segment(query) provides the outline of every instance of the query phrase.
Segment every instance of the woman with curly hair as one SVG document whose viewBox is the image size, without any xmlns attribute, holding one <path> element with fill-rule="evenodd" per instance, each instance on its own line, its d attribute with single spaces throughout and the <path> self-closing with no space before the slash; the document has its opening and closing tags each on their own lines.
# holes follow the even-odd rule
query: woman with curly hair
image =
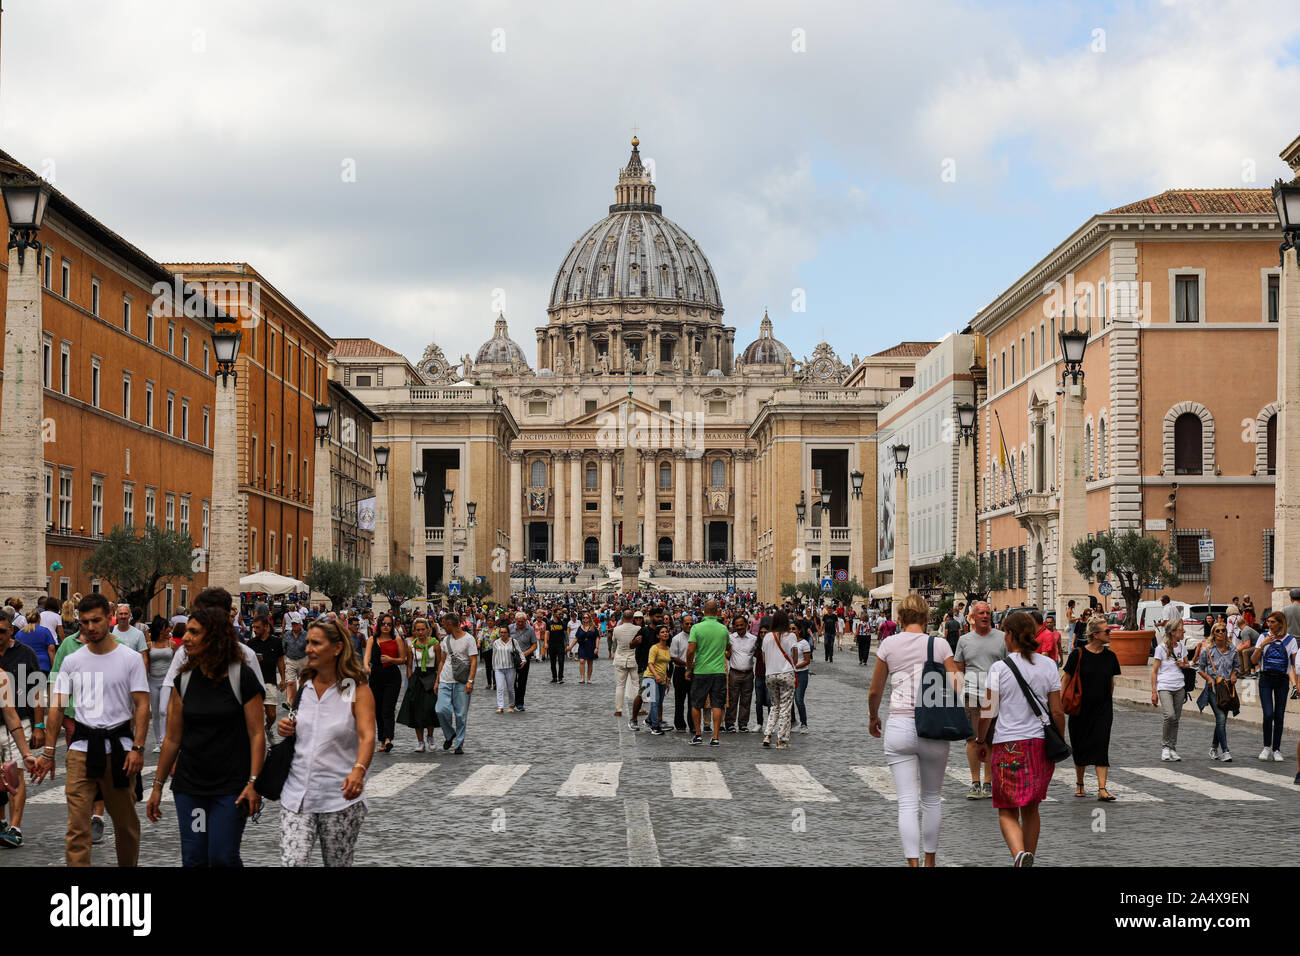
<svg viewBox="0 0 1300 956">
<path fill-rule="evenodd" d="M 260 675 L 245 663 L 227 612 L 205 607 L 188 619 L 184 638 L 187 657 L 170 692 L 166 734 L 146 812 L 152 822 L 160 821 L 162 791 L 180 754 L 172 786 L 180 832 L 183 866 L 241 866 L 240 849 L 246 818 L 260 809 L 260 798 L 253 786 L 266 754 L 263 702 L 264 690 Z"/>
</svg>

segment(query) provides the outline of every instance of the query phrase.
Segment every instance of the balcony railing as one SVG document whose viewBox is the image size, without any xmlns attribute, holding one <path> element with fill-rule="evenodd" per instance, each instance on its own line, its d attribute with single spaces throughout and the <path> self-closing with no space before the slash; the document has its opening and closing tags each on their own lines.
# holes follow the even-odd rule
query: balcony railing
<svg viewBox="0 0 1300 956">
<path fill-rule="evenodd" d="M 407 386 L 408 400 L 413 403 L 450 404 L 494 404 L 500 401 L 497 388 L 472 386 L 451 387 Z"/>
</svg>

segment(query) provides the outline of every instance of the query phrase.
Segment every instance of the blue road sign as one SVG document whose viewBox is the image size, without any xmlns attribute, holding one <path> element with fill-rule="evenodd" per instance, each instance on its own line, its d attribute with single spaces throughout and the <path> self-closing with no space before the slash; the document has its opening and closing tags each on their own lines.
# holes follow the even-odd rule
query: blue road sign
<svg viewBox="0 0 1300 956">
<path fill-rule="evenodd" d="M 459 596 L 461 593 L 461 587 L 460 583 L 456 581 L 453 581 L 448 583 L 448 594 L 451 596 Z"/>
<path fill-rule="evenodd" d="M 1098 589 L 1100 594 L 1103 596 L 1109 596 L 1114 590 L 1110 582 L 1107 581 L 1100 584 Z"/>
<path fill-rule="evenodd" d="M 831 591 L 833 587 L 833 580 L 828 577 L 821 580 L 821 589 L 825 592 Z"/>
</svg>

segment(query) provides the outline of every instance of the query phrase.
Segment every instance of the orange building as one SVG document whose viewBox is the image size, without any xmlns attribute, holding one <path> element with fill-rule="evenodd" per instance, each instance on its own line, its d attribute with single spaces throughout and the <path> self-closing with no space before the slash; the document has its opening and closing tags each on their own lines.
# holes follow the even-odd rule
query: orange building
<svg viewBox="0 0 1300 956">
<path fill-rule="evenodd" d="M 225 313 L 238 318 L 243 336 L 237 364 L 238 466 L 240 497 L 241 574 L 262 570 L 300 578 L 308 572 L 312 552 L 314 469 L 316 458 L 313 405 L 328 402 L 328 356 L 334 341 L 251 266 L 245 263 L 173 263 L 166 266 L 187 283 L 197 284 Z"/>
<path fill-rule="evenodd" d="M 43 444 L 47 590 L 59 598 L 100 590 L 101 584 L 82 571 L 83 561 L 112 527 L 154 523 L 192 534 L 196 547 L 206 547 L 211 493 L 213 381 L 210 337 L 213 324 L 201 316 L 172 316 L 157 307 L 161 293 L 171 288 L 173 276 L 166 268 L 94 218 L 59 191 L 52 188 L 43 227 L 38 234 L 43 328 L 40 373 L 44 390 Z M 170 615 L 207 583 L 205 572 L 177 581 L 147 610 Z M 7 273 L 0 297 L 7 297 Z"/>
<path fill-rule="evenodd" d="M 978 394 L 978 553 L 1007 571 L 1009 588 L 993 595 L 996 608 L 1024 603 L 1056 609 L 1056 554 L 1074 543 L 1059 540 L 1061 453 L 1058 424 L 1062 418 L 1060 334 L 1062 322 L 1090 331 L 1084 362 L 1084 457 L 1088 533 L 1139 527 L 1166 542 L 1177 553 L 1183 585 L 1144 594 L 1204 604 L 1208 590 L 1216 604 L 1249 593 L 1260 609 L 1267 605 L 1271 579 L 1277 397 L 1278 221 L 1268 189 L 1175 190 L 1094 216 L 976 316 L 969 329 L 986 337 L 987 360 Z M 1215 563 L 1201 564 L 1197 544 L 1202 537 L 1216 540 Z"/>
</svg>

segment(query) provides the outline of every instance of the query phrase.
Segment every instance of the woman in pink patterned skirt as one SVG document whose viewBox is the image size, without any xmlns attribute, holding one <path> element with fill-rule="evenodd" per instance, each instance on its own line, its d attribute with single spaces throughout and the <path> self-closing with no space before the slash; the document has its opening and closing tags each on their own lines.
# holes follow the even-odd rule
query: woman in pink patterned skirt
<svg viewBox="0 0 1300 956">
<path fill-rule="evenodd" d="M 990 696 L 989 708 L 981 714 L 976 742 L 980 747 L 979 760 L 985 761 L 990 727 L 996 716 L 992 742 L 993 804 L 998 811 L 1000 828 L 1016 867 L 1032 867 L 1040 833 L 1039 803 L 1044 800 L 1055 768 L 1045 755 L 1044 724 L 1035 713 L 1011 668 L 1015 667 L 1037 699 L 1039 709 L 1049 713 L 1058 730 L 1065 732 L 1065 718 L 1061 702 L 1061 680 L 1055 661 L 1037 653 L 1036 623 L 1026 612 L 1014 612 L 1003 623 L 1008 657 L 989 668 L 986 685 Z"/>
</svg>

